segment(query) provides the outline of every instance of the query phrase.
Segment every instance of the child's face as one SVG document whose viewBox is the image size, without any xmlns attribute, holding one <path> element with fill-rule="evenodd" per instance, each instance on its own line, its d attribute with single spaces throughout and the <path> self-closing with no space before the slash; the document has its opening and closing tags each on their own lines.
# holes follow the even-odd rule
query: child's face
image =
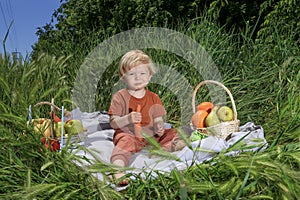
<svg viewBox="0 0 300 200">
<path fill-rule="evenodd" d="M 152 76 L 151 74 L 150 76 L 150 72 L 147 66 L 148 65 L 143 64 L 141 65 L 139 65 L 126 72 L 123 78 L 123 80 L 127 85 L 128 89 L 133 90 L 139 90 L 145 88 L 148 84 Z"/>
</svg>

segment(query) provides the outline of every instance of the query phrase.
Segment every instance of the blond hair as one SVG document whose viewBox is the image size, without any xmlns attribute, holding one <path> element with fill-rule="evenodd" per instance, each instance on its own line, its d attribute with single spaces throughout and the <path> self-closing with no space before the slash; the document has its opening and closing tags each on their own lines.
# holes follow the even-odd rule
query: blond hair
<svg viewBox="0 0 300 200">
<path fill-rule="evenodd" d="M 119 63 L 119 77 L 122 78 L 126 72 L 130 71 L 133 68 L 137 66 L 142 64 L 147 65 L 148 69 L 149 69 L 150 75 L 154 75 L 156 71 L 156 69 L 151 59 L 147 54 L 140 50 L 132 50 L 124 54 Z"/>
</svg>

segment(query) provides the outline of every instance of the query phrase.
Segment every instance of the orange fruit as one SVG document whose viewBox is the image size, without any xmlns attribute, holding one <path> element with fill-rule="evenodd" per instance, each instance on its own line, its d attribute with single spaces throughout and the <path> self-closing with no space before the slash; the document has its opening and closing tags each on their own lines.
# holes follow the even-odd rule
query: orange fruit
<svg viewBox="0 0 300 200">
<path fill-rule="evenodd" d="M 204 128 L 205 126 L 205 120 L 208 115 L 208 112 L 204 110 L 199 110 L 193 114 L 192 119 L 192 123 L 195 128 Z"/>
<path fill-rule="evenodd" d="M 214 107 L 213 103 L 209 102 L 204 102 L 200 103 L 197 107 L 197 110 L 203 110 L 209 113 L 210 113 L 210 112 L 213 108 Z"/>
</svg>

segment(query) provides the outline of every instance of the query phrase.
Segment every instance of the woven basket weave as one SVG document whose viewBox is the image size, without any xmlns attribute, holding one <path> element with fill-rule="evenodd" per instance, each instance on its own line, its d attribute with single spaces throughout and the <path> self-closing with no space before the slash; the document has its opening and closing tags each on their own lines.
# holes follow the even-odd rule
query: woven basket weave
<svg viewBox="0 0 300 200">
<path fill-rule="evenodd" d="M 208 135 L 212 135 L 221 138 L 225 139 L 229 137 L 233 132 L 237 132 L 239 129 L 240 122 L 237 118 L 237 114 L 236 107 L 233 97 L 230 91 L 221 83 L 217 81 L 211 80 L 207 80 L 200 82 L 195 88 L 193 92 L 192 101 L 193 112 L 195 113 L 196 111 L 196 106 L 195 101 L 197 92 L 200 87 L 207 84 L 213 84 L 217 85 L 221 87 L 226 91 L 229 96 L 231 101 L 234 114 L 234 121 L 222 122 L 216 125 L 204 128 L 197 128 L 198 131 L 204 134 Z"/>
</svg>

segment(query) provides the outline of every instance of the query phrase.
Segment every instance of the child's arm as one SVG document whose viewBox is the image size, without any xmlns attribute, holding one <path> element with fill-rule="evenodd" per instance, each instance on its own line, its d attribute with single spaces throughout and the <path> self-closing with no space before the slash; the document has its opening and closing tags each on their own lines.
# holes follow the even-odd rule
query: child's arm
<svg viewBox="0 0 300 200">
<path fill-rule="evenodd" d="M 154 118 L 154 134 L 158 134 L 156 135 L 161 136 L 164 134 L 164 122 L 163 117 L 156 117 L 158 118 Z"/>
<path fill-rule="evenodd" d="M 133 123 L 141 122 L 141 119 L 142 117 L 140 112 L 132 112 L 127 115 L 121 117 L 116 115 L 112 115 L 110 118 L 110 124 L 113 129 L 118 129 L 126 126 Z"/>
</svg>

